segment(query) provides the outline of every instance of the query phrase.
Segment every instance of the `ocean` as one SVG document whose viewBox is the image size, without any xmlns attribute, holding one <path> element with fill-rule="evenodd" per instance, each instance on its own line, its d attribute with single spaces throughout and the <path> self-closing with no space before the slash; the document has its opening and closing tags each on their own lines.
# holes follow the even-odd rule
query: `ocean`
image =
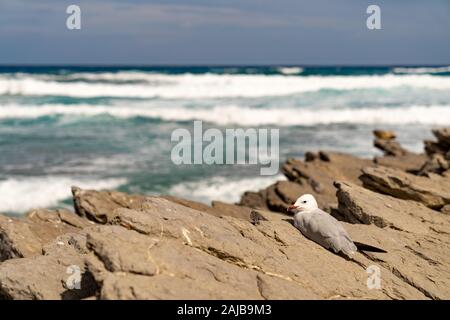
<svg viewBox="0 0 450 320">
<path fill-rule="evenodd" d="M 244 191 L 261 189 L 282 178 L 282 174 L 260 177 L 257 165 L 174 165 L 170 157 L 174 143 L 170 141 L 171 133 L 178 128 L 192 129 L 194 120 L 202 120 L 205 128 L 280 128 L 280 163 L 290 157 L 302 157 L 306 151 L 319 149 L 341 151 L 364 157 L 380 154 L 373 146 L 372 129 L 379 128 L 397 131 L 400 142 L 413 151 L 422 151 L 422 139 L 431 138 L 430 128 L 450 125 L 450 66 L 422 67 L 302 67 L 296 66 L 248 67 L 78 67 L 60 66 L 56 67 L 0 66 L 0 212 L 19 215 L 33 208 L 67 207 L 71 205 L 70 186 L 75 185 L 85 188 L 112 189 L 133 193 L 152 194 L 169 194 L 208 203 L 212 200 L 236 202 Z"/>
</svg>

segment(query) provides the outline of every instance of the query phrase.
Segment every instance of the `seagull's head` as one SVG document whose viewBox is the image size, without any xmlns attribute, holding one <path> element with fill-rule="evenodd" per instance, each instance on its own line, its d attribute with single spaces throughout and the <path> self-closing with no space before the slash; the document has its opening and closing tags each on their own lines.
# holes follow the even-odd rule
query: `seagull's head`
<svg viewBox="0 0 450 320">
<path fill-rule="evenodd" d="M 288 208 L 288 212 L 295 214 L 296 213 L 310 210 L 317 209 L 318 205 L 313 195 L 309 194 L 305 194 L 298 198 L 295 203 Z"/>
</svg>

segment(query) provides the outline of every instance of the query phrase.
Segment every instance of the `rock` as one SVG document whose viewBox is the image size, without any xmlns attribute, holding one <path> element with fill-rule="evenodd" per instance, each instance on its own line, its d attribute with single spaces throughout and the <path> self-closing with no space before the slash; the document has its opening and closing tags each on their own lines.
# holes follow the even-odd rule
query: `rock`
<svg viewBox="0 0 450 320">
<path fill-rule="evenodd" d="M 316 194 L 316 190 L 308 184 L 301 184 L 290 181 L 279 181 L 273 185 L 268 187 L 266 191 L 267 197 L 267 207 L 272 211 L 286 213 L 289 206 L 295 202 L 301 195 L 306 194 Z M 322 204 L 324 204 L 320 207 L 324 210 L 329 210 L 331 204 L 335 202 L 335 198 L 327 193 L 323 194 L 321 193 L 317 193 L 317 200 Z"/>
<path fill-rule="evenodd" d="M 403 148 L 398 141 L 394 140 L 375 139 L 374 144 L 374 146 L 383 151 L 385 156 L 401 156 L 405 155 L 409 153 L 409 151 Z"/>
<path fill-rule="evenodd" d="M 435 141 L 425 140 L 424 143 L 424 147 L 425 151 L 428 156 L 432 156 L 434 154 L 445 154 L 447 150 L 446 148 L 440 145 L 436 142 Z"/>
<path fill-rule="evenodd" d="M 307 153 L 304 161 L 289 159 L 282 168 L 289 181 L 280 181 L 260 191 L 245 193 L 239 205 L 213 201 L 211 206 L 180 198 L 131 195 L 119 192 L 73 189 L 76 215 L 66 210 L 35 210 L 20 219 L 0 215 L 0 257 L 3 261 L 0 265 L 0 299 L 319 299 L 450 299 L 450 219 L 450 169 L 441 166 L 449 151 L 447 131 L 440 129 L 432 145 L 443 152 L 432 153 L 420 177 L 406 172 L 426 162 L 425 156 L 407 153 L 381 157 L 379 161 L 389 167 L 375 166 L 372 161 L 332 152 Z M 340 220 L 353 240 L 384 249 L 386 253 L 359 251 L 349 259 L 336 255 L 303 236 L 292 224 L 292 218 L 286 215 L 286 207 L 304 193 L 313 193 L 321 207 Z M 368 287 L 371 277 L 368 268 L 380 271 L 381 285 L 377 290 Z M 376 132 L 378 139 L 395 143 L 394 133 Z M 81 276 L 81 286 L 78 290 L 69 286 L 75 272 Z"/>
<path fill-rule="evenodd" d="M 167 195 L 162 196 L 162 197 L 168 200 L 185 206 L 193 209 L 209 213 L 209 214 L 216 215 L 220 216 L 220 214 L 215 210 L 211 207 L 203 203 L 198 202 L 190 200 L 179 198 L 173 196 Z"/>
<path fill-rule="evenodd" d="M 383 140 L 392 140 L 396 138 L 396 136 L 395 132 L 391 131 L 383 130 L 374 130 L 373 133 L 374 134 L 376 138 Z"/>
<path fill-rule="evenodd" d="M 351 183 L 343 182 L 336 182 L 337 193 L 336 193 L 339 203 L 338 210 L 345 215 L 350 222 L 354 223 L 373 224 L 381 228 L 387 227 L 416 234 L 427 234 L 431 232 L 448 232 L 450 235 L 450 221 L 418 202 L 399 199 L 389 196 L 380 194 L 369 190 Z"/>
<path fill-rule="evenodd" d="M 446 299 L 450 294 L 450 257 L 446 249 L 450 243 L 450 220 L 444 216 L 440 215 L 416 202 L 398 199 L 373 192 L 350 183 L 339 182 L 335 184 L 338 189 L 337 194 L 339 201 L 339 210 L 356 220 L 371 225 L 366 228 L 356 224 L 347 224 L 346 228 L 354 240 L 371 244 L 386 250 L 386 254 L 379 254 L 367 252 L 365 255 L 376 263 L 392 271 L 398 278 L 402 279 L 431 299 Z M 380 227 L 374 229 L 372 225 Z"/>
<path fill-rule="evenodd" d="M 432 141 L 428 140 L 424 141 L 426 153 L 430 156 L 434 155 L 435 154 L 440 154 L 442 155 L 448 159 L 448 155 L 447 158 L 446 156 L 450 151 L 450 128 L 442 128 L 440 129 L 436 129 L 432 130 L 434 136 L 436 137 L 437 141 Z"/>
<path fill-rule="evenodd" d="M 369 290 L 366 285 L 367 275 L 365 268 L 374 262 L 359 253 L 355 261 L 349 261 L 328 251 L 304 237 L 282 215 L 265 211 L 257 211 L 262 218 L 255 225 L 248 221 L 227 216 L 221 218 L 176 204 L 165 199 L 151 197 L 141 210 L 119 209 L 115 210 L 116 217 L 110 222 L 121 226 L 100 226 L 90 229 L 87 236 L 87 246 L 93 253 L 86 256 L 87 267 L 100 287 L 99 297 L 105 299 L 255 299 L 312 299 L 319 298 L 326 299 L 359 298 L 365 299 L 408 298 L 427 298 L 422 292 L 380 265 L 383 276 L 383 290 Z"/>
<path fill-rule="evenodd" d="M 335 193 L 333 185 L 334 180 L 338 177 L 359 183 L 358 177 L 361 173 L 362 167 L 372 165 L 371 161 L 339 153 L 321 151 L 317 154 L 307 153 L 307 161 L 304 162 L 296 159 L 289 159 L 283 166 L 283 172 L 290 181 L 279 181 L 263 190 L 256 192 L 247 192 L 243 195 L 239 204 L 247 207 L 259 209 L 269 210 L 277 212 L 286 213 L 288 207 L 300 196 L 307 193 L 312 194 L 318 199 L 321 204 L 321 208 L 328 211 L 336 205 Z"/>
<path fill-rule="evenodd" d="M 332 183 L 336 180 L 343 180 L 361 184 L 358 178 L 361 174 L 361 168 L 373 165 L 371 161 L 340 153 L 330 152 L 319 152 L 318 159 L 308 162 L 292 159 L 288 160 L 283 166 L 283 172 L 289 180 L 298 184 L 301 186 L 302 193 L 310 193 L 316 197 L 322 205 L 323 208 L 328 208 L 334 206 L 336 202 L 335 195 L 335 190 Z"/>
<path fill-rule="evenodd" d="M 450 128 L 439 128 L 441 129 L 436 129 L 432 130 L 432 131 L 434 135 L 437 139 L 439 141 L 437 141 L 440 146 L 445 149 L 450 149 Z"/>
<path fill-rule="evenodd" d="M 34 210 L 29 213 L 25 219 L 21 219 L 0 215 L 0 261 L 15 258 L 29 257 L 41 254 L 43 246 L 56 238 L 56 237 L 65 233 L 77 231 L 79 227 L 90 225 L 90 223 L 81 221 L 79 217 L 65 210 L 52 211 L 44 210 Z"/>
<path fill-rule="evenodd" d="M 425 146 L 425 150 L 429 158 L 419 171 L 418 175 L 426 176 L 430 173 L 434 173 L 443 175 L 445 171 L 449 170 L 450 166 L 450 128 L 444 128 L 442 129 L 437 129 L 433 130 L 433 133 L 437 139 L 437 142 L 428 140 L 424 142 Z"/>
<path fill-rule="evenodd" d="M 416 176 L 397 169 L 382 167 L 368 167 L 363 169 L 363 175 L 359 178 L 363 181 L 364 186 L 373 190 L 393 196 L 397 198 L 417 201 L 422 203 L 429 208 L 439 209 L 445 205 L 450 203 L 450 180 L 444 177 L 433 175 L 432 178 Z"/>
<path fill-rule="evenodd" d="M 25 258 L 14 259 L 3 262 L 0 266 L 0 297 L 4 299 L 30 300 L 43 299 L 47 300 L 74 299 L 82 299 L 94 295 L 98 287 L 90 274 L 85 271 L 83 252 L 86 248 L 80 250 L 75 244 L 81 244 L 75 240 L 82 236 L 75 234 L 62 236 L 57 239 L 47 247 L 47 254 Z M 78 288 L 76 282 L 80 282 Z"/>
<path fill-rule="evenodd" d="M 386 270 L 391 270 L 393 275 L 398 279 L 407 284 L 415 288 L 425 296 L 430 299 L 441 300 L 447 300 L 450 295 L 450 278 L 449 274 L 450 262 L 447 248 L 449 247 L 448 235 L 436 233 L 427 235 L 420 235 L 394 230 L 390 228 L 378 228 L 371 225 L 346 224 L 345 226 L 352 238 L 356 241 L 368 243 L 385 249 L 388 253 L 380 254 L 365 251 L 364 255 L 371 261 L 373 266 L 383 267 Z M 385 277 L 388 273 L 381 269 L 380 272 L 383 289 L 386 284 Z M 398 299 L 398 297 L 390 297 L 394 299 Z"/>
<path fill-rule="evenodd" d="M 218 201 L 213 201 L 212 204 L 213 209 L 217 212 L 218 212 L 217 216 L 228 216 L 246 220 L 247 221 L 249 221 L 251 215 L 252 209 L 247 207 L 236 205 L 226 203 Z"/>
<path fill-rule="evenodd" d="M 205 204 L 190 200 L 183 199 L 170 196 L 164 196 L 162 197 L 168 200 L 180 204 L 190 208 L 211 214 L 218 217 L 226 215 L 247 220 L 250 218 L 250 213 L 252 209 L 248 207 L 237 205 L 235 205 L 217 201 L 213 201 L 211 207 Z"/>
<path fill-rule="evenodd" d="M 72 191 L 75 211 L 80 217 L 85 217 L 98 223 L 106 223 L 115 209 L 122 208 L 139 209 L 145 201 L 146 197 L 141 195 L 129 195 L 121 192 L 113 191 L 106 191 L 84 190 L 77 187 L 72 187 Z"/>
<path fill-rule="evenodd" d="M 266 202 L 267 201 L 266 196 L 266 192 L 265 190 L 261 190 L 257 192 L 248 191 L 243 194 L 239 203 L 238 204 L 245 207 L 263 209 L 268 209 Z"/>
<path fill-rule="evenodd" d="M 441 208 L 441 212 L 444 214 L 448 214 L 446 215 L 450 214 L 450 205 L 446 205 Z"/>
<path fill-rule="evenodd" d="M 420 169 L 417 175 L 426 176 L 430 173 L 441 174 L 450 168 L 449 162 L 446 160 L 442 154 L 437 153 L 430 156 L 430 157 L 423 165 Z"/>
<path fill-rule="evenodd" d="M 402 170 L 411 173 L 415 174 L 421 171 L 428 159 L 424 154 L 407 153 L 403 155 L 391 156 L 374 157 L 374 163 L 378 165 L 393 168 Z"/>
<path fill-rule="evenodd" d="M 74 200 L 76 211 L 80 216 L 88 218 L 102 224 L 109 222 L 114 215 L 114 211 L 119 208 L 140 209 L 145 202 L 147 197 L 139 195 L 129 195 L 124 193 L 112 191 L 105 191 L 83 190 L 79 188 L 73 188 Z M 215 203 L 212 207 L 202 203 L 190 200 L 178 198 L 168 195 L 161 196 L 172 202 L 180 204 L 184 206 L 208 213 L 215 216 L 229 215 L 248 220 L 251 212 L 251 208 L 246 208 L 223 203 Z"/>
<path fill-rule="evenodd" d="M 26 214 L 26 218 L 28 221 L 41 222 L 47 222 L 55 224 L 63 223 L 63 224 L 72 226 L 76 228 L 80 228 L 81 229 L 93 225 L 92 222 L 77 215 L 70 211 L 64 209 L 60 209 L 53 211 L 48 210 L 44 209 L 40 209 L 36 210 L 32 210 Z"/>
<path fill-rule="evenodd" d="M 319 158 L 319 157 L 318 153 L 315 153 L 308 151 L 305 154 L 305 160 L 306 162 L 313 161 Z"/>
</svg>

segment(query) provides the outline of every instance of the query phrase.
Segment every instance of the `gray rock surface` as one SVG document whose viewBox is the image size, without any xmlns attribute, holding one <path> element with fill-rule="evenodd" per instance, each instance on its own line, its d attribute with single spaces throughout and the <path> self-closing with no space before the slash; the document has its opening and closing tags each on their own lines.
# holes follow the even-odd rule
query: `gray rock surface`
<svg viewBox="0 0 450 320">
<path fill-rule="evenodd" d="M 445 205 L 450 203 L 450 179 L 437 175 L 430 175 L 430 177 L 424 177 L 412 175 L 397 169 L 382 167 L 368 167 L 363 169 L 363 175 L 361 175 L 361 179 L 365 187 L 402 199 L 414 200 L 423 203 L 425 206 L 439 210 Z"/>
</svg>

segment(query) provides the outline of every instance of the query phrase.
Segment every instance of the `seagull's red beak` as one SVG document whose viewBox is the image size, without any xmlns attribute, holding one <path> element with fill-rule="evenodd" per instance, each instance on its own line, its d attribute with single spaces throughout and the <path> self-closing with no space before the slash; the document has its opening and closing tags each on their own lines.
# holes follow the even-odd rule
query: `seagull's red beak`
<svg viewBox="0 0 450 320">
<path fill-rule="evenodd" d="M 293 210 L 298 208 L 298 206 L 292 205 L 290 205 L 287 210 L 288 212 L 292 212 Z"/>
</svg>

